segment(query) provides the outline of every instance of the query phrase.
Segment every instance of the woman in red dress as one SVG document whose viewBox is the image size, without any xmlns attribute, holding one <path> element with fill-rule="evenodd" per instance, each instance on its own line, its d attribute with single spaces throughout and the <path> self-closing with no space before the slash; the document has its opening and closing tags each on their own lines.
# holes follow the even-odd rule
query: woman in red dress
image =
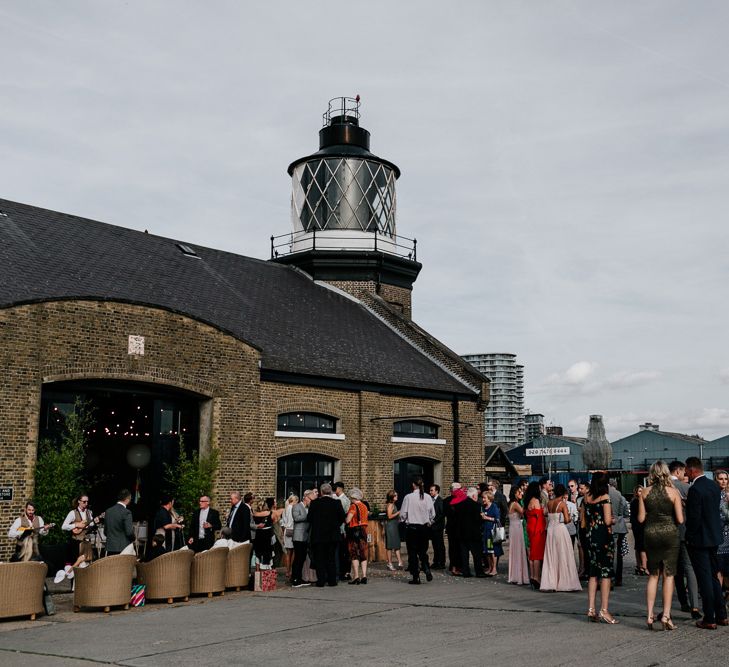
<svg viewBox="0 0 729 667">
<path fill-rule="evenodd" d="M 524 498 L 526 522 L 526 528 L 529 540 L 528 556 L 530 575 L 530 582 L 533 588 L 538 590 L 541 582 L 541 567 L 544 556 L 546 540 L 546 508 L 541 505 L 539 482 L 529 482 Z"/>
</svg>

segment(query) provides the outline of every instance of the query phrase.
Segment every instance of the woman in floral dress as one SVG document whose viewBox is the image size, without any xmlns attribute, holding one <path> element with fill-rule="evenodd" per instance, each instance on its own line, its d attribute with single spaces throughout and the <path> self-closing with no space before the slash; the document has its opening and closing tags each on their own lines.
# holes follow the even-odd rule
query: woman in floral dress
<svg viewBox="0 0 729 667">
<path fill-rule="evenodd" d="M 589 489 L 581 506 L 581 525 L 586 530 L 587 540 L 588 572 L 588 620 L 593 622 L 618 623 L 609 612 L 608 607 L 611 580 L 614 575 L 613 565 L 614 551 L 612 532 L 613 517 L 608 492 L 608 475 L 604 472 L 594 472 Z M 601 593 L 601 607 L 597 614 L 595 605 L 598 585 Z"/>
</svg>

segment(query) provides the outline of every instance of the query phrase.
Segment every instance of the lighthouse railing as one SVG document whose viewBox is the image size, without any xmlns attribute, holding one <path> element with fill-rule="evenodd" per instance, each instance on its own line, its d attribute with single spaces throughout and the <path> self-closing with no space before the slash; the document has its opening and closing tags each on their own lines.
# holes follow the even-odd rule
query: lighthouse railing
<svg viewBox="0 0 729 667">
<path fill-rule="evenodd" d="M 381 252 L 412 260 L 417 262 L 417 240 L 401 236 L 390 235 L 352 230 L 318 230 L 314 229 L 310 231 L 298 231 L 270 237 L 271 245 L 271 259 L 309 251 L 366 251 Z"/>
</svg>

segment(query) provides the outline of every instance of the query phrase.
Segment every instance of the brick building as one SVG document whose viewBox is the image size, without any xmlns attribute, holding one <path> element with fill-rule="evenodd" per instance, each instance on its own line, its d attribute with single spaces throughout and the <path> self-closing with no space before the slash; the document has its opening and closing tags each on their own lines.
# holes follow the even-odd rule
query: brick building
<svg viewBox="0 0 729 667">
<path fill-rule="evenodd" d="M 446 485 L 455 478 L 476 482 L 483 477 L 484 445 L 483 409 L 488 401 L 488 379 L 411 321 L 411 288 L 420 268 L 413 249 L 398 253 L 394 224 L 394 166 L 364 149 L 358 115 L 327 116 L 324 151 L 293 164 L 295 231 L 282 243 L 272 241 L 273 262 L 254 259 L 0 199 L 0 487 L 13 487 L 13 500 L 0 502 L 0 525 L 7 526 L 33 494 L 33 472 L 39 438 L 53 436 L 78 395 L 94 407 L 94 424 L 89 433 L 87 472 L 92 481 L 92 503 L 100 511 L 121 487 L 141 481 L 142 513 L 155 505 L 165 464 L 174 461 L 182 435 L 187 447 L 221 454 L 213 502 L 222 507 L 230 489 L 253 490 L 260 496 L 285 494 L 325 480 L 342 479 L 347 487 L 359 485 L 373 505 L 383 506 L 387 489 L 404 486 L 413 472 Z M 306 220 L 295 201 L 303 180 L 299 166 L 309 169 L 316 159 L 348 169 L 366 166 L 383 199 L 379 204 L 368 194 L 370 218 L 359 230 L 341 227 L 346 190 L 341 185 L 328 222 L 316 221 L 317 209 Z M 130 450 L 147 450 L 150 460 L 140 471 L 133 468 Z M 36 498 L 41 515 L 44 499 Z"/>
</svg>

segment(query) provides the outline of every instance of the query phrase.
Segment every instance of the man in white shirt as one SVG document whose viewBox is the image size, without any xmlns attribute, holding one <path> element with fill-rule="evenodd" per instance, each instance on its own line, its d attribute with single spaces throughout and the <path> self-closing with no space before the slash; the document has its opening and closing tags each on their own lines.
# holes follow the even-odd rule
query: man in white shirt
<svg viewBox="0 0 729 667">
<path fill-rule="evenodd" d="M 98 525 L 99 519 L 94 518 L 89 506 L 89 496 L 83 493 L 76 501 L 76 508 L 68 513 L 62 525 L 62 530 L 69 533 L 69 548 L 67 556 L 68 563 L 74 563 L 79 556 L 84 556 L 84 561 L 90 563 L 93 558 L 93 549 L 88 535 Z"/>
<path fill-rule="evenodd" d="M 210 508 L 210 499 L 208 495 L 204 495 L 199 498 L 199 509 L 194 512 L 190 524 L 190 534 L 187 542 L 191 549 L 196 552 L 201 552 L 211 548 L 215 540 L 215 532 L 221 529 L 221 524 L 219 514 L 215 509 Z"/>
<path fill-rule="evenodd" d="M 427 552 L 431 525 L 435 517 L 435 512 L 432 498 L 424 490 L 424 483 L 421 477 L 412 482 L 413 491 L 404 498 L 400 512 L 400 520 L 406 524 L 406 541 L 408 556 L 408 569 L 412 577 L 410 584 L 420 584 L 419 572 L 424 571 L 427 581 L 432 581 L 433 577 L 429 565 Z"/>
<path fill-rule="evenodd" d="M 18 561 L 41 560 L 38 545 L 38 539 L 39 535 L 47 535 L 49 529 L 53 524 L 45 525 L 43 519 L 35 514 L 35 507 L 33 503 L 27 501 L 23 515 L 15 520 L 8 531 L 8 537 L 17 540 L 15 553 L 11 559 L 13 561 Z"/>
</svg>

